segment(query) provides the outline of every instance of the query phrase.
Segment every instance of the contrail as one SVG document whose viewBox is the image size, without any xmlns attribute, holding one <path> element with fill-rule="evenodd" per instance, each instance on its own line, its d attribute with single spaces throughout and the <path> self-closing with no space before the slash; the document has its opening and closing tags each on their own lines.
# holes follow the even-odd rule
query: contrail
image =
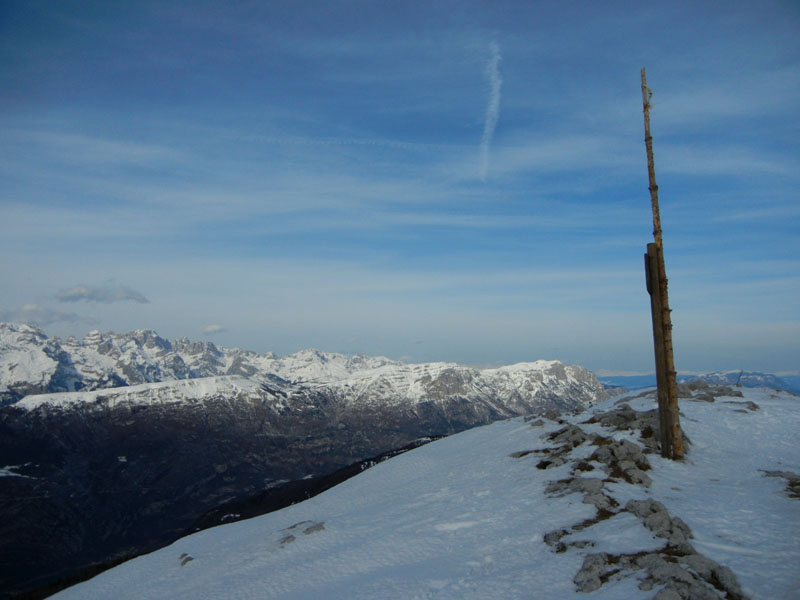
<svg viewBox="0 0 800 600">
<path fill-rule="evenodd" d="M 480 148 L 481 152 L 481 179 L 485 181 L 487 177 L 489 164 L 489 151 L 492 139 L 497 123 L 499 115 L 501 95 L 502 77 L 500 71 L 501 56 L 499 46 L 494 42 L 490 43 L 491 56 L 487 64 L 486 72 L 490 86 L 490 94 L 485 116 L 484 130 L 482 135 Z"/>
</svg>

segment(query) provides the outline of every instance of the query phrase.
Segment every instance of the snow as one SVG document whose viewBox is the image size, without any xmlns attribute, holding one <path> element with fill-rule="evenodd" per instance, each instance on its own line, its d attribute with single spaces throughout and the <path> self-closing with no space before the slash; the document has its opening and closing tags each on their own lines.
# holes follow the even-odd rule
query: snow
<svg viewBox="0 0 800 600">
<path fill-rule="evenodd" d="M 260 380 L 276 375 L 284 380 L 329 392 L 345 403 L 367 406 L 412 405 L 422 402 L 453 397 L 479 399 L 503 415 L 525 414 L 531 404 L 562 396 L 586 404 L 608 396 L 601 384 L 584 368 L 564 365 L 557 361 L 539 361 L 481 370 L 453 363 L 404 364 L 384 357 L 352 356 L 314 350 L 304 350 L 284 357 L 218 347 L 208 342 L 193 342 L 185 338 L 170 342 L 151 330 L 138 330 L 122 334 L 90 331 L 81 342 L 73 338 L 62 341 L 57 338 L 48 339 L 42 331 L 33 327 L 0 323 L 0 391 L 14 401 L 22 394 L 104 389 L 109 390 L 119 386 L 237 374 Z M 80 402 L 80 396 L 47 399 L 50 404 L 63 406 L 67 399 Z M 125 396 L 126 401 L 133 401 L 132 396 Z"/>
<path fill-rule="evenodd" d="M 356 375 L 365 374 L 378 370 L 385 366 L 399 366 L 403 364 L 384 357 L 369 357 L 362 355 L 348 356 L 336 353 L 324 352 L 312 349 L 308 349 L 280 358 L 261 359 L 260 364 L 262 371 L 274 373 L 289 380 L 313 383 L 319 383 L 344 380 Z"/>
<path fill-rule="evenodd" d="M 26 396 L 14 406 L 28 410 L 33 410 L 45 405 L 64 407 L 82 403 L 88 405 L 102 400 L 109 407 L 124 403 L 150 404 L 159 403 L 176 403 L 200 400 L 218 395 L 258 394 L 262 389 L 258 382 L 241 376 L 220 376 L 142 384 L 130 386 L 104 389 L 87 392 L 68 392 L 33 395 Z"/>
<path fill-rule="evenodd" d="M 656 550 L 664 546 L 664 540 L 657 538 L 643 526 L 638 518 L 630 513 L 620 513 L 589 528 L 566 536 L 560 539 L 565 543 L 586 542 L 592 542 L 592 552 L 605 552 L 613 554 L 620 554 Z"/>
<path fill-rule="evenodd" d="M 736 573 L 745 592 L 751 597 L 763 599 L 800 597 L 800 499 L 791 499 L 785 494 L 786 480 L 765 476 L 764 471 L 777 470 L 800 474 L 800 398 L 762 388 L 745 391 L 745 398 L 720 398 L 712 405 L 689 402 L 681 403 L 682 418 L 681 425 L 692 442 L 688 458 L 682 464 L 657 458 L 652 492 L 689 525 L 695 536 L 693 543 L 698 550 L 720 563 L 728 566 Z M 760 408 L 753 412 L 743 409 L 742 400 L 754 401 Z M 713 411 L 713 428 L 710 424 L 709 411 Z"/>
<path fill-rule="evenodd" d="M 4 467 L 0 467 L 0 477 L 16 477 L 21 478 L 32 479 L 34 478 L 24 475 L 15 472 L 16 470 L 24 467 L 26 465 L 9 465 Z"/>
<path fill-rule="evenodd" d="M 41 385 L 48 381 L 54 374 L 58 365 L 57 361 L 52 359 L 45 351 L 47 339 L 38 329 L 24 324 L 18 324 L 0 323 L 0 355 L 2 359 L 0 363 L 0 391 L 10 390 L 12 386 L 28 383 Z"/>
<path fill-rule="evenodd" d="M 329 389 L 336 390 L 350 401 L 361 405 L 402 403 L 415 404 L 445 395 L 456 395 L 469 398 L 481 398 L 488 402 L 501 399 L 503 404 L 516 397 L 529 401 L 544 391 L 552 395 L 592 380 L 593 376 L 582 367 L 566 366 L 559 362 L 542 360 L 529 363 L 520 363 L 499 368 L 477 369 L 454 363 L 439 362 L 435 363 L 411 364 L 390 363 L 354 372 L 338 380 L 319 381 L 319 385 Z M 588 384 L 594 396 L 606 397 L 599 383 L 595 380 Z"/>
<path fill-rule="evenodd" d="M 535 404 L 540 395 L 548 399 L 557 394 L 565 398 L 573 398 L 576 387 L 585 404 L 607 395 L 589 372 L 580 367 L 567 367 L 555 361 L 538 361 L 534 363 L 523 363 L 500 369 L 478 370 L 453 363 L 433 363 L 412 365 L 384 364 L 374 367 L 367 366 L 343 379 L 319 380 L 299 384 L 331 394 L 344 402 L 361 406 L 409 405 L 456 396 L 463 398 L 479 399 L 493 406 L 501 415 L 525 414 L 518 406 L 520 401 Z M 238 394 L 242 390 L 255 389 L 267 381 L 256 374 L 247 379 L 239 375 L 227 375 L 178 379 L 119 387 L 103 387 L 91 391 L 65 392 L 31 395 L 16 403 L 16 407 L 30 410 L 46 405 L 65 407 L 71 404 L 86 405 L 101 400 L 109 406 L 122 402 L 143 404 L 162 403 L 175 403 L 185 400 L 197 401 L 221 393 L 233 386 L 232 393 Z M 99 354 L 93 362 L 90 355 L 82 348 L 73 355 L 79 363 L 84 374 L 96 368 L 95 373 L 114 372 L 115 367 L 107 365 L 105 371 L 97 365 L 111 359 Z M 284 387 L 293 387 L 298 384 L 272 383 Z M 337 367 L 338 376 L 346 377 Z M 287 377 L 297 382 L 303 378 Z M 331 372 L 325 372 L 326 376 L 333 376 Z"/>
<path fill-rule="evenodd" d="M 156 552 L 135 559 L 54 596 L 60 599 L 164 598 L 201 600 L 222 598 L 261 599 L 457 598 L 628 599 L 652 598 L 659 588 L 644 592 L 638 588 L 642 572 L 613 578 L 591 594 L 577 592 L 573 579 L 588 552 L 629 553 L 654 550 L 664 545 L 632 513 L 622 512 L 565 536 L 563 542 L 584 542 L 558 554 L 544 540 L 548 532 L 567 529 L 598 514 L 579 494 L 546 494 L 547 483 L 567 477 L 571 465 L 538 470 L 536 452 L 516 458 L 512 454 L 555 446 L 543 437 L 563 426 L 547 419 L 540 427 L 517 417 L 452 436 L 383 462 L 317 497 L 264 516 L 199 532 Z M 692 441 L 685 462 L 674 462 L 649 454 L 651 489 L 619 481 L 604 488 L 623 505 L 630 498 L 653 498 L 665 504 L 670 514 L 684 520 L 694 532 L 693 545 L 706 556 L 734 570 L 746 594 L 753 599 L 797 598 L 800 584 L 800 500 L 788 496 L 783 478 L 765 476 L 763 470 L 800 472 L 800 449 L 796 433 L 800 424 L 800 400 L 789 394 L 746 389 L 744 398 L 720 398 L 715 403 L 681 401 L 682 423 Z M 587 430 L 593 428 L 618 439 L 631 438 L 630 434 L 582 424 L 587 413 L 566 418 Z M 629 401 L 638 410 L 653 408 L 652 398 Z M 591 448 L 583 443 L 569 457 L 588 457 Z M 759 411 L 725 402 L 757 402 Z M 598 410 L 610 410 L 613 400 L 597 406 Z"/>
</svg>

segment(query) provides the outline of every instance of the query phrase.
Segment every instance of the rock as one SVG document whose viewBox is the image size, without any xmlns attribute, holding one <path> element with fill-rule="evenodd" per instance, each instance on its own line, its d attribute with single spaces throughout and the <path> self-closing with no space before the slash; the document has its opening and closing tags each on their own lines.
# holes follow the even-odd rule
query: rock
<svg viewBox="0 0 800 600">
<path fill-rule="evenodd" d="M 559 530 L 553 531 L 546 534 L 543 539 L 546 544 L 552 548 L 557 552 L 562 552 L 566 550 L 566 546 L 559 540 L 568 534 L 568 531 L 564 529 Z"/>
<path fill-rule="evenodd" d="M 650 468 L 649 462 L 639 446 L 627 440 L 622 441 L 616 441 L 600 447 L 592 454 L 591 458 L 604 464 L 611 476 L 622 478 L 631 483 L 650 487 L 652 480 L 643 471 Z"/>
<path fill-rule="evenodd" d="M 632 500 L 627 503 L 625 507 L 628 511 L 643 519 L 652 514 L 660 512 L 667 512 L 663 504 L 652 499 L 642 500 L 643 501 Z"/>
<path fill-rule="evenodd" d="M 725 569 L 713 561 L 696 554 L 681 559 L 681 563 L 671 562 L 659 554 L 654 553 L 639 557 L 636 561 L 637 566 L 647 571 L 647 576 L 640 589 L 651 589 L 657 585 L 666 586 L 653 598 L 678 598 L 692 600 L 719 600 L 723 598 L 731 600 L 738 599 L 742 600 L 741 591 L 732 573 L 728 570 L 731 579 L 726 579 L 726 584 L 731 587 L 723 587 L 712 573 L 719 569 Z M 703 575 L 690 564 L 697 566 Z M 683 566 L 687 566 L 692 570 L 686 570 Z M 725 593 L 722 597 L 719 592 Z"/>
<path fill-rule="evenodd" d="M 602 413 L 598 413 L 587 422 L 592 423 L 598 423 L 606 427 L 617 429 L 628 428 L 626 426 L 636 419 L 637 412 L 628 404 L 623 403 L 616 409 Z"/>
<path fill-rule="evenodd" d="M 509 454 L 509 457 L 514 458 L 522 458 L 536 452 L 535 450 L 528 450 L 524 451 L 519 451 Z"/>
<path fill-rule="evenodd" d="M 548 436 L 548 439 L 557 443 L 567 445 L 573 448 L 576 447 L 584 442 L 588 439 L 588 435 L 576 425 L 569 425 L 555 432 L 554 432 Z"/>
<path fill-rule="evenodd" d="M 650 487 L 652 483 L 652 479 L 645 473 L 639 469 L 634 467 L 623 471 L 626 480 L 632 483 L 637 485 L 641 485 L 645 487 Z"/>
<path fill-rule="evenodd" d="M 604 494 L 600 493 L 590 493 L 585 496 L 582 503 L 588 504 L 592 504 L 600 511 L 614 512 L 616 508 L 616 502 Z"/>
<path fill-rule="evenodd" d="M 665 587 L 656 594 L 653 598 L 653 600 L 684 600 L 680 594 L 674 589 L 669 587 Z"/>
<path fill-rule="evenodd" d="M 718 565 L 712 560 L 699 554 L 692 554 L 682 559 L 682 561 L 694 571 L 702 578 L 707 581 L 711 578 L 713 570 Z"/>
<path fill-rule="evenodd" d="M 603 487 L 603 480 L 598 478 L 576 478 L 574 481 L 574 489 L 582 493 L 598 493 Z"/>
<path fill-rule="evenodd" d="M 667 540 L 669 546 L 675 554 L 683 555 L 695 553 L 688 541 L 692 536 L 690 529 L 680 518 L 671 517 L 662 503 L 651 499 L 641 501 L 631 500 L 626 504 L 625 509 L 642 519 L 644 525 L 656 536 Z"/>
<path fill-rule="evenodd" d="M 711 403 L 715 402 L 715 398 L 713 395 L 705 393 L 707 394 L 698 394 L 691 397 L 690 399 L 695 402 L 706 402 Z"/>
<path fill-rule="evenodd" d="M 582 567 L 574 577 L 573 580 L 579 592 L 589 593 L 599 589 L 602 585 L 601 575 L 603 574 L 608 566 L 608 555 L 604 553 L 597 553 L 587 555 L 584 560 Z"/>
<path fill-rule="evenodd" d="M 727 600 L 743 600 L 745 597 L 736 577 L 730 568 L 715 563 L 716 566 L 712 568 L 711 578 L 707 581 L 718 588 L 722 588 L 727 594 Z"/>
<path fill-rule="evenodd" d="M 562 457 L 558 456 L 553 456 L 553 457 L 546 459 L 541 460 L 537 465 L 537 469 L 547 469 L 557 467 L 566 464 L 566 460 Z"/>
</svg>

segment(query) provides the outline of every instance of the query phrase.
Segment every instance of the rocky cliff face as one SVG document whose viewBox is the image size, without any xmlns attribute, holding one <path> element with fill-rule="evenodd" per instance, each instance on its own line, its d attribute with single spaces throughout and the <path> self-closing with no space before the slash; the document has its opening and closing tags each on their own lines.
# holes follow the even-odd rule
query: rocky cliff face
<svg viewBox="0 0 800 600">
<path fill-rule="evenodd" d="M 0 376 L 9 404 L 0 412 L 0 530 L 0 588 L 12 591 L 34 587 L 116 555 L 149 550 L 173 541 L 201 515 L 223 503 L 314 474 L 319 475 L 406 444 L 420 437 L 446 435 L 512 415 L 579 409 L 607 396 L 593 375 L 584 369 L 546 361 L 482 370 L 451 364 L 404 365 L 387 359 L 306 351 L 282 358 L 184 340 L 169 342 L 148 331 L 119 334 L 90 333 L 83 341 L 49 339 L 34 327 L 1 325 L 0 330 Z"/>
</svg>

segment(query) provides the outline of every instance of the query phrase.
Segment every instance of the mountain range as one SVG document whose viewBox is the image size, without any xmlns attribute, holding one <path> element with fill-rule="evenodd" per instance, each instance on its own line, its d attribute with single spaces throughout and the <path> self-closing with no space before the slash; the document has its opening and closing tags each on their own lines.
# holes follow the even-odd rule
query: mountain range
<svg viewBox="0 0 800 600">
<path fill-rule="evenodd" d="M 272 353 L 261 354 L 236 348 L 220 348 L 210 342 L 195 342 L 185 338 L 169 342 L 151 330 L 139 330 L 123 334 L 92 331 L 83 340 L 51 338 L 34 326 L 0 323 L 0 402 L 11 405 L 26 396 L 62 392 L 88 391 L 150 383 L 225 376 L 237 376 L 291 383 L 330 394 L 347 403 L 416 403 L 459 396 L 491 403 L 499 395 L 503 400 L 494 407 L 502 412 L 508 410 L 505 405 L 540 409 L 551 403 L 553 408 L 573 408 L 602 399 L 602 387 L 592 373 L 581 367 L 564 365 L 557 361 L 539 361 L 491 369 L 477 369 L 453 363 L 433 363 L 410 365 L 382 357 L 352 356 L 307 349 L 282 358 Z"/>
<path fill-rule="evenodd" d="M 677 377 L 678 383 L 685 383 L 693 381 L 703 381 L 712 385 L 733 385 L 752 388 L 764 387 L 800 393 L 800 376 L 792 375 L 777 375 L 755 371 L 747 371 L 738 369 L 698 374 L 678 373 Z M 642 375 L 601 376 L 597 378 L 608 387 L 619 387 L 631 390 L 648 388 L 656 386 L 656 375 L 654 373 Z"/>
<path fill-rule="evenodd" d="M 324 475 L 424 438 L 435 438 L 512 416 L 579 411 L 609 396 L 591 372 L 555 361 L 539 361 L 481 370 L 451 363 L 406 364 L 381 357 L 351 356 L 308 350 L 282 357 L 181 339 L 169 341 L 146 329 L 123 334 L 91 332 L 83 340 L 50 338 L 37 327 L 0 323 L 0 438 L 0 587 L 9 595 L 44 585 L 98 564 L 152 550 L 183 536 L 202 516 L 222 505 L 281 490 L 302 478 Z"/>
</svg>

